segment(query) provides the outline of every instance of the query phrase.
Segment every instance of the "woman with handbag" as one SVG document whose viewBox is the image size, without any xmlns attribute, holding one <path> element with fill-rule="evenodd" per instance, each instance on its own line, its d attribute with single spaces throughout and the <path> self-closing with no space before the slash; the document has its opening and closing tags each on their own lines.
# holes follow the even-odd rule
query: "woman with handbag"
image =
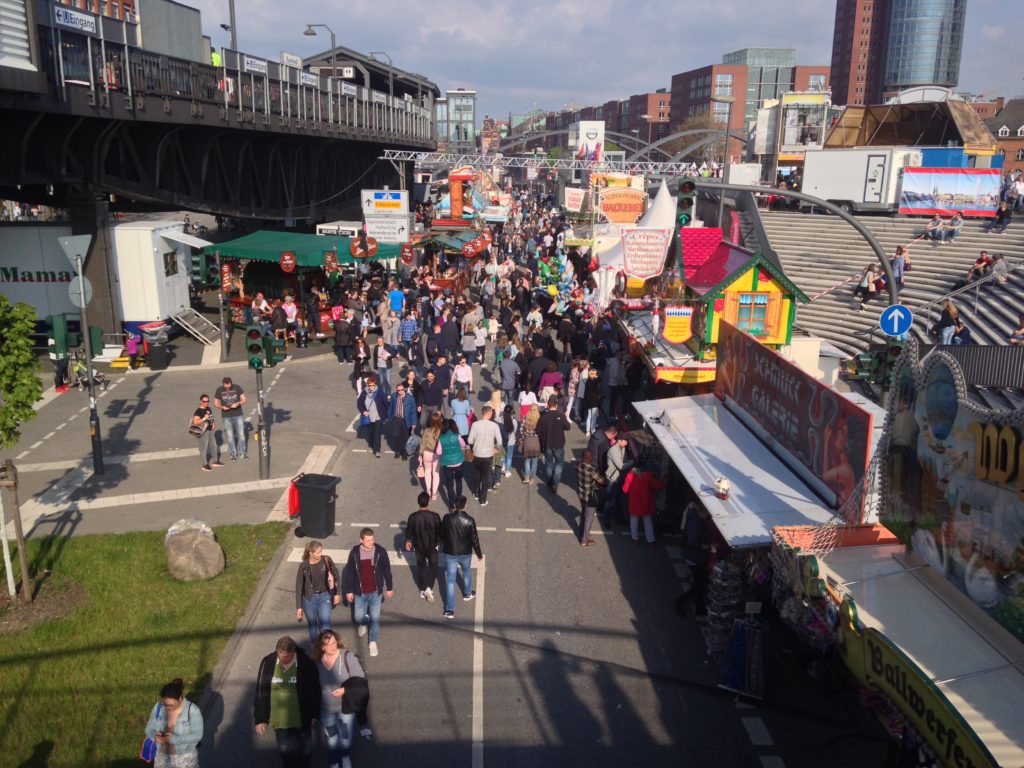
<svg viewBox="0 0 1024 768">
<path fill-rule="evenodd" d="M 443 418 L 438 411 L 431 415 L 430 421 L 422 434 L 419 452 L 420 456 L 417 477 L 423 479 L 426 492 L 430 494 L 431 500 L 436 500 L 439 486 L 439 477 L 440 457 L 435 454 L 443 427 Z"/>
<path fill-rule="evenodd" d="M 354 739 L 357 722 L 361 727 L 361 735 L 365 738 L 372 737 L 372 730 L 367 726 L 366 711 L 369 695 L 365 672 L 358 657 L 346 649 L 344 643 L 335 632 L 326 629 L 317 640 L 314 653 L 321 686 L 321 705 L 320 720 L 328 753 L 328 761 L 331 768 L 351 768 L 350 753 Z"/>
<path fill-rule="evenodd" d="M 341 602 L 337 587 L 340 579 L 339 571 L 331 558 L 323 554 L 322 545 L 319 541 L 309 541 L 306 546 L 296 575 L 295 590 L 296 619 L 301 622 L 304 616 L 307 622 L 311 644 L 310 648 L 315 648 L 318 636 L 324 631 L 331 629 L 331 608 Z"/>
<path fill-rule="evenodd" d="M 589 547 L 594 545 L 595 541 L 589 537 L 597 508 L 603 504 L 603 487 L 607 481 L 594 462 L 593 452 L 589 449 L 585 449 L 581 460 L 577 465 L 578 494 L 581 506 L 581 529 L 579 542 L 581 547 Z"/>
<path fill-rule="evenodd" d="M 353 374 L 355 387 L 357 394 L 361 394 L 365 385 L 366 379 L 369 375 L 370 371 L 370 355 L 367 349 L 363 338 L 356 338 L 353 356 L 354 369 Z"/>
<path fill-rule="evenodd" d="M 517 449 L 524 459 L 523 468 L 523 484 L 531 485 L 536 478 L 539 458 L 542 454 L 539 437 L 535 431 L 540 418 L 540 411 L 538 406 L 535 404 L 530 406 L 523 420 L 521 425 Z"/>
<path fill-rule="evenodd" d="M 216 442 L 214 430 L 215 424 L 210 406 L 210 399 L 208 394 L 201 394 L 198 406 L 191 419 L 188 433 L 199 440 L 199 452 L 202 462 L 201 470 L 208 472 L 212 471 L 213 467 L 224 467 L 219 457 L 219 448 Z M 210 461 L 211 457 L 215 460 Z"/>
<path fill-rule="evenodd" d="M 453 420 L 447 420 L 434 453 L 439 457 L 442 481 L 445 489 L 446 501 L 449 511 L 454 509 L 455 500 L 462 495 L 463 475 L 463 465 L 465 458 L 466 443 L 460 435 L 458 427 Z"/>
<path fill-rule="evenodd" d="M 204 732 L 203 718 L 200 708 L 184 697 L 183 681 L 179 678 L 164 686 L 160 693 L 160 700 L 152 711 L 145 729 L 146 736 L 141 755 L 146 762 L 152 761 L 155 768 L 198 768 L 199 762 L 197 749 Z"/>
</svg>

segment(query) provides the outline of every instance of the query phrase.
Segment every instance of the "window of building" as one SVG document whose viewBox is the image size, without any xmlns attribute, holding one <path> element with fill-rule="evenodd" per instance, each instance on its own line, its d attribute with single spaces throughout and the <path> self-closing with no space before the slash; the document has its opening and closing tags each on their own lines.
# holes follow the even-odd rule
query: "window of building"
<svg viewBox="0 0 1024 768">
<path fill-rule="evenodd" d="M 1024 126 L 1021 126 L 1017 131 L 1017 136 L 1020 137 L 1024 137 Z"/>
<path fill-rule="evenodd" d="M 1024 149 L 1018 149 L 1016 153 L 1016 158 L 1017 162 L 1024 161 Z"/>
<path fill-rule="evenodd" d="M 1005 126 L 1001 126 L 998 131 L 998 137 L 1009 137 L 1009 128 Z"/>
<path fill-rule="evenodd" d="M 775 326 L 776 318 L 769 318 L 769 310 L 771 293 L 741 293 L 738 297 L 738 305 L 735 325 L 741 330 L 745 331 L 754 336 L 770 336 L 769 325 Z M 779 306 L 773 307 L 777 314 Z"/>
<path fill-rule="evenodd" d="M 170 251 L 163 254 L 165 277 L 171 277 L 178 274 L 178 257 L 176 251 Z"/>
</svg>

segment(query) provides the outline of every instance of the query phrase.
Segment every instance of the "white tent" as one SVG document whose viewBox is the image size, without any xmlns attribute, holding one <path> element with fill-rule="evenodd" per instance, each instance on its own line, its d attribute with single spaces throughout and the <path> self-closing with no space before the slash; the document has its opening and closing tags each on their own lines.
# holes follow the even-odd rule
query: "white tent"
<svg viewBox="0 0 1024 768">
<path fill-rule="evenodd" d="M 676 203 L 663 180 L 651 206 L 635 226 L 668 229 L 674 228 L 676 213 Z M 609 249 L 599 253 L 601 267 L 609 267 L 616 270 L 620 270 L 624 264 L 621 242 L 621 237 L 619 242 Z"/>
</svg>

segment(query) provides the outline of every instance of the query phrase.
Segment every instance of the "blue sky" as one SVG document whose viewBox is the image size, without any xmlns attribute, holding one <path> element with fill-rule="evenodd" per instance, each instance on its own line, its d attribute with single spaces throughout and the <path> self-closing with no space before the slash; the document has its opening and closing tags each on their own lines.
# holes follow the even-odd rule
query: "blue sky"
<svg viewBox="0 0 1024 768">
<path fill-rule="evenodd" d="M 339 44 L 361 52 L 381 49 L 391 56 L 396 67 L 423 74 L 444 89 L 462 87 L 478 91 L 479 113 L 500 117 L 533 109 L 558 110 L 569 104 L 586 106 L 670 86 L 671 74 L 721 61 L 723 53 L 745 47 L 794 47 L 799 64 L 829 64 L 835 7 L 831 0 L 659 0 L 519 0 L 509 3 L 430 3 L 417 0 L 346 0 L 339 2 L 236 0 L 239 48 L 249 53 L 275 59 L 282 50 L 307 56 L 330 47 L 328 37 L 303 37 L 306 23 L 325 23 L 334 29 Z M 967 0 L 968 9 L 959 89 L 1008 96 L 1024 95 L 1024 70 L 1018 64 L 1024 32 L 1023 0 Z M 228 0 L 184 0 L 203 12 L 203 27 L 217 46 L 229 44 L 228 35 L 217 26 L 228 21 Z"/>
</svg>

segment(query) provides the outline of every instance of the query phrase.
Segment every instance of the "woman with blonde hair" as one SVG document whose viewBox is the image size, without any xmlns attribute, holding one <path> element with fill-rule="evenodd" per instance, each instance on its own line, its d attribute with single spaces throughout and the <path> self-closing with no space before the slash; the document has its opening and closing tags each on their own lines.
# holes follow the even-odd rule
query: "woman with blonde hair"
<svg viewBox="0 0 1024 768">
<path fill-rule="evenodd" d="M 441 412 L 436 412 L 431 415 L 429 423 L 423 431 L 420 442 L 420 450 L 419 465 L 422 469 L 423 473 L 424 489 L 429 493 L 432 500 L 436 500 L 439 487 L 439 458 L 435 453 L 442 430 L 443 418 Z"/>
<path fill-rule="evenodd" d="M 532 404 L 528 409 L 523 419 L 516 448 L 523 457 L 524 484 L 531 485 L 536 477 L 538 460 L 542 453 L 536 429 L 540 416 L 540 410 L 537 404 Z"/>
<path fill-rule="evenodd" d="M 337 588 L 340 580 L 340 575 L 335 564 L 330 557 L 323 554 L 322 545 L 319 541 L 309 541 L 306 545 L 296 574 L 295 591 L 296 619 L 300 621 L 305 617 L 308 625 L 311 647 L 315 646 L 316 640 L 323 631 L 331 629 L 331 609 L 341 601 Z"/>
<path fill-rule="evenodd" d="M 950 345 L 954 336 L 959 315 L 957 310 L 951 299 L 946 299 L 942 304 L 942 311 L 935 329 L 939 332 L 940 338 L 940 343 L 944 345 Z"/>
</svg>

